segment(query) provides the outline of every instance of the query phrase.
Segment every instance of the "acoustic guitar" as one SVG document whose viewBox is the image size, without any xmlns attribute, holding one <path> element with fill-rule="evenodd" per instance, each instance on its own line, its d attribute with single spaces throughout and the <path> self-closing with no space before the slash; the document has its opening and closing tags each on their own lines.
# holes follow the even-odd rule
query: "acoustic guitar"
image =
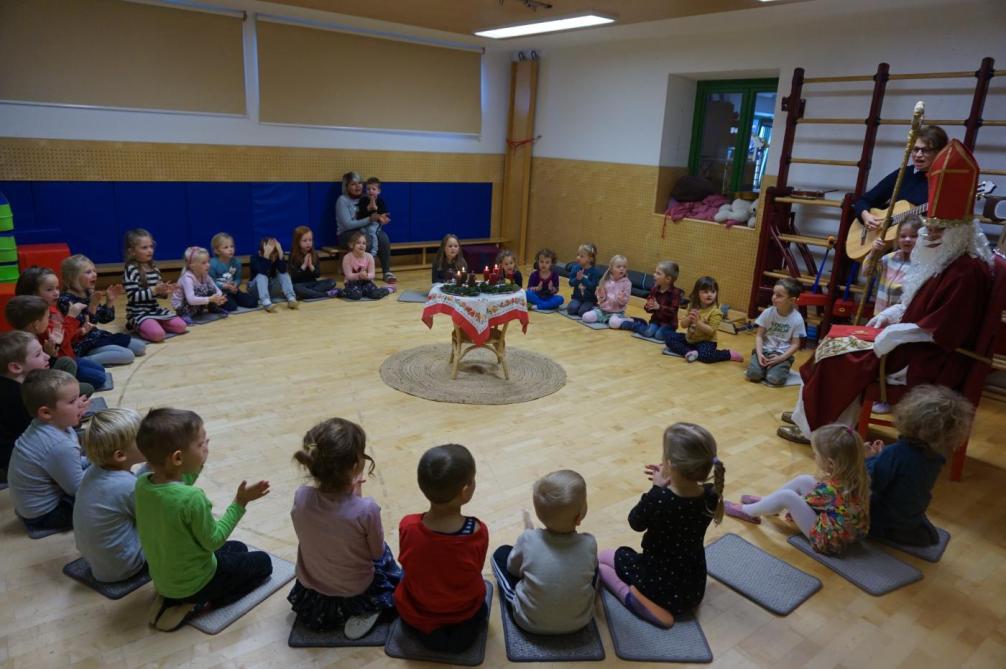
<svg viewBox="0 0 1006 669">
<path fill-rule="evenodd" d="M 873 249 L 873 244 L 880 234 L 880 229 L 868 229 L 858 217 L 852 222 L 846 241 L 846 256 L 853 261 L 861 261 L 867 257 Z M 916 206 L 905 200 L 900 200 L 895 202 L 890 224 L 884 238 L 885 245 L 891 244 L 897 240 L 901 222 L 913 215 L 924 215 L 927 210 L 927 203 Z M 995 190 L 996 184 L 989 181 L 982 181 L 977 185 L 976 198 L 982 198 Z M 882 223 L 887 214 L 887 208 L 870 208 L 869 213 Z"/>
</svg>

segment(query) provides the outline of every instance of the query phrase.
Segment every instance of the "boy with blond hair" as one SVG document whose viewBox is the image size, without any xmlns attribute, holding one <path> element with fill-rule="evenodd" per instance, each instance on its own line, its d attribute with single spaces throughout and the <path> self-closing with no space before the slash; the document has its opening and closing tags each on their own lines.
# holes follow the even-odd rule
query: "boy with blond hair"
<svg viewBox="0 0 1006 669">
<path fill-rule="evenodd" d="M 546 528 L 535 529 L 528 513 L 524 512 L 525 531 L 519 536 L 514 546 L 502 545 L 494 552 L 492 564 L 502 595 L 511 606 L 515 622 L 525 631 L 541 634 L 562 634 L 576 631 L 591 622 L 596 589 L 597 559 L 597 544 L 592 535 L 575 531 L 587 513 L 586 484 L 581 475 L 571 470 L 560 470 L 549 474 L 535 482 L 533 489 L 533 501 L 536 514 Z"/>
<path fill-rule="evenodd" d="M 144 461 L 135 441 L 141 418 L 136 411 L 126 408 L 109 408 L 96 413 L 91 419 L 84 435 L 84 445 L 88 458 L 92 464 L 85 473 L 78 489 L 73 514 L 76 546 L 88 564 L 95 579 L 102 582 L 114 582 L 126 580 L 141 571 L 146 564 L 136 527 L 135 498 L 136 477 L 131 472 L 131 466 Z"/>
<path fill-rule="evenodd" d="M 74 427 L 79 424 L 87 406 L 87 400 L 79 394 L 79 386 L 75 378 L 62 370 L 36 369 L 27 374 L 21 388 L 21 398 L 28 413 L 34 420 L 16 441 L 9 465 L 8 480 L 16 513 L 30 530 L 71 530 L 74 499 L 88 463 L 82 454 Z"/>
</svg>

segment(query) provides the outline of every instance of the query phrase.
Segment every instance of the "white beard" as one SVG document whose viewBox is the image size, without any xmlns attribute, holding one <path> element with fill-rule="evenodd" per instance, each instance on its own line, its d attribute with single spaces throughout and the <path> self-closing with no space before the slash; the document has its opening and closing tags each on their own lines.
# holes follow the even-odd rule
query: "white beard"
<svg viewBox="0 0 1006 669">
<path fill-rule="evenodd" d="M 907 308 L 915 294 L 929 279 L 942 273 L 949 264 L 965 253 L 990 263 L 991 255 L 987 239 L 976 222 L 972 225 L 959 225 L 945 229 L 941 242 L 938 246 L 932 247 L 927 246 L 927 236 L 924 230 L 920 231 L 919 239 L 911 255 L 911 265 L 904 280 L 901 300 L 901 304 Z"/>
</svg>

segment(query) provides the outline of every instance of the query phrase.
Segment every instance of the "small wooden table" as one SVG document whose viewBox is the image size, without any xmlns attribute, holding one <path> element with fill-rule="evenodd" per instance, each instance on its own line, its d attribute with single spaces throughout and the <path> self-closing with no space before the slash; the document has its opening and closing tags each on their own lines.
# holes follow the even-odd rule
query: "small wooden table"
<svg viewBox="0 0 1006 669">
<path fill-rule="evenodd" d="M 461 358 L 477 348 L 487 348 L 495 354 L 498 367 L 502 369 L 505 380 L 510 378 L 506 358 L 506 334 L 510 320 L 519 320 L 525 333 L 529 321 L 526 298 L 523 290 L 505 294 L 484 294 L 474 297 L 451 295 L 440 290 L 440 284 L 436 284 L 430 291 L 422 315 L 422 321 L 430 328 L 435 314 L 449 314 L 453 322 L 451 357 L 448 362 L 452 367 L 451 379 L 456 379 Z"/>
</svg>

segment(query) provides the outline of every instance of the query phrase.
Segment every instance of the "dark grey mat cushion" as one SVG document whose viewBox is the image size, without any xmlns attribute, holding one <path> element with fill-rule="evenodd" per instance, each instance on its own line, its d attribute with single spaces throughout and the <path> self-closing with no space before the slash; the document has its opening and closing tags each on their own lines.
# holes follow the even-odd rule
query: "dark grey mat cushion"
<svg viewBox="0 0 1006 669">
<path fill-rule="evenodd" d="M 118 600 L 146 584 L 151 580 L 146 567 L 135 575 L 123 581 L 108 583 L 97 581 L 94 577 L 88 564 L 85 559 L 82 557 L 64 566 L 62 570 L 64 574 L 110 599 Z"/>
<path fill-rule="evenodd" d="M 606 589 L 602 589 L 602 598 L 608 627 L 617 656 L 623 660 L 661 662 L 681 662 L 704 663 L 712 662 L 713 655 L 697 619 L 691 616 L 677 616 L 675 623 L 670 629 L 661 629 L 637 617 Z"/>
<path fill-rule="evenodd" d="M 871 543 L 859 542 L 850 546 L 842 557 L 827 556 L 815 552 L 805 536 L 799 534 L 790 537 L 788 541 L 791 545 L 834 571 L 844 578 L 872 595 L 879 596 L 922 579 L 924 575 L 918 569 L 901 561 Z"/>
<path fill-rule="evenodd" d="M 188 620 L 187 624 L 207 634 L 214 635 L 225 629 L 281 588 L 288 582 L 294 578 L 295 564 L 270 554 L 273 570 L 271 577 L 253 591 L 238 601 L 224 607 L 207 611 Z M 260 550 L 249 545 L 249 551 Z"/>
<path fill-rule="evenodd" d="M 288 646 L 300 648 L 384 646 L 387 640 L 393 616 L 385 613 L 378 621 L 372 630 L 365 636 L 354 640 L 348 639 L 344 634 L 342 629 L 320 632 L 312 630 L 304 626 L 298 616 L 293 625 L 288 640 Z"/>
<path fill-rule="evenodd" d="M 901 544 L 887 540 L 876 540 L 881 543 L 897 550 L 930 562 L 938 562 L 944 553 L 950 540 L 951 536 L 949 532 L 941 528 L 936 528 L 939 538 L 938 543 L 931 546 L 924 547 L 912 546 Z"/>
<path fill-rule="evenodd" d="M 83 419 L 86 420 L 93 416 L 97 412 L 108 408 L 106 400 L 100 397 L 95 397 L 90 400 L 88 407 L 83 416 Z"/>
<path fill-rule="evenodd" d="M 225 312 L 205 312 L 193 317 L 191 325 L 200 325 L 213 322 L 227 318 L 228 314 Z"/>
<path fill-rule="evenodd" d="M 385 647 L 385 652 L 388 656 L 403 659 L 424 661 L 467 666 L 478 666 L 484 661 L 488 630 L 488 618 L 480 635 L 467 650 L 460 654 L 453 654 L 434 651 L 425 647 L 410 629 L 404 626 L 400 618 L 393 621 Z M 486 589 L 485 602 L 491 614 L 492 607 L 493 587 L 490 582 L 485 581 Z"/>
<path fill-rule="evenodd" d="M 114 381 L 111 373 L 106 371 L 105 383 L 101 387 L 95 388 L 96 392 L 101 392 L 110 391 L 114 389 Z"/>
<path fill-rule="evenodd" d="M 504 597 L 499 597 L 507 657 L 512 662 L 599 661 L 605 658 L 603 645 L 595 620 L 579 631 L 560 635 L 545 635 L 526 632 L 517 625 L 513 617 L 511 607 Z"/>
<path fill-rule="evenodd" d="M 259 311 L 263 308 L 259 306 L 248 308 L 239 306 L 234 311 L 228 312 L 232 315 L 237 315 Z"/>
<path fill-rule="evenodd" d="M 54 529 L 36 529 L 30 528 L 22 523 L 25 528 L 28 535 L 32 540 L 42 539 L 55 534 L 65 533 L 72 531 L 72 528 Z"/>
<path fill-rule="evenodd" d="M 611 329 L 607 323 L 596 323 L 598 322 L 590 323 L 586 322 L 581 319 L 579 319 L 580 324 L 593 330 L 609 330 Z"/>
<path fill-rule="evenodd" d="M 708 574 L 757 604 L 778 615 L 784 616 L 789 614 L 820 589 L 822 584 L 820 580 L 773 556 L 735 534 L 728 533 L 705 548 Z"/>
<path fill-rule="evenodd" d="M 329 300 L 331 299 L 335 299 L 334 296 L 327 296 L 323 297 L 319 297 L 297 300 L 302 303 L 310 303 Z"/>
<path fill-rule="evenodd" d="M 557 311 L 561 315 L 572 320 L 580 321 L 581 320 L 579 316 L 576 316 L 569 313 L 564 309 L 561 309 Z"/>
<path fill-rule="evenodd" d="M 428 295 L 426 292 L 407 290 L 402 292 L 398 296 L 397 301 L 401 302 L 416 303 L 426 303 Z"/>
<path fill-rule="evenodd" d="M 656 338 L 646 337 L 641 334 L 635 331 L 631 336 L 638 339 L 649 342 L 661 345 L 666 347 L 666 341 Z"/>
</svg>

